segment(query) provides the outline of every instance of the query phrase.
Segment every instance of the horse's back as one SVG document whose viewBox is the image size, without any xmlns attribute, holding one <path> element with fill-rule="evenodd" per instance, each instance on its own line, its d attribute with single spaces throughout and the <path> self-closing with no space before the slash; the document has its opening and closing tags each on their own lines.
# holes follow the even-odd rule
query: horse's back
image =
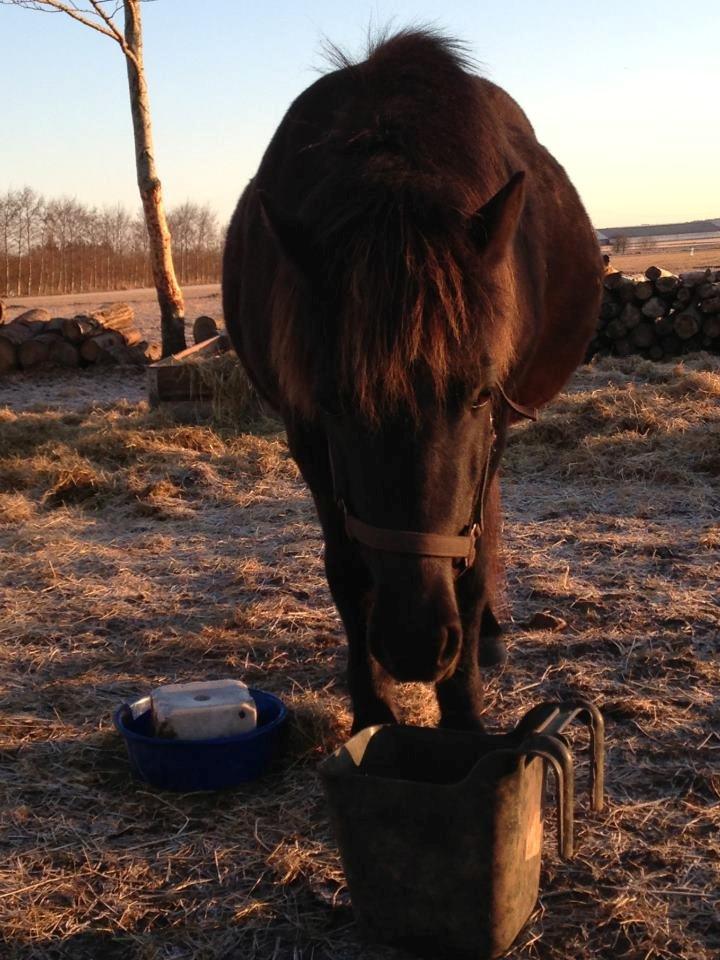
<svg viewBox="0 0 720 960">
<path fill-rule="evenodd" d="M 526 115 L 510 95 L 487 79 L 463 74 L 463 108 L 474 115 L 467 118 L 477 174 L 461 193 L 480 208 L 518 169 L 526 172 L 526 202 L 509 262 L 521 334 L 510 379 L 524 402 L 541 404 L 556 394 L 581 359 L 593 331 L 597 314 L 601 273 L 600 255 L 596 237 L 577 193 L 562 167 L 539 142 Z M 373 87 L 377 102 L 364 103 L 360 75 L 350 66 L 321 77 L 294 101 L 270 142 L 256 176 L 247 187 L 230 224 L 224 260 L 223 289 L 226 323 L 234 344 L 265 398 L 278 405 L 278 389 L 271 367 L 271 316 L 278 290 L 285 290 L 292 310 L 293 269 L 284 258 L 263 217 L 257 191 L 265 190 L 282 210 L 313 227 L 313 221 L 336 217 L 340 211 L 326 208 L 353 203 L 353 175 L 363 176 L 354 156 L 338 146 L 338 126 L 347 145 L 352 139 L 354 122 L 359 136 L 366 136 L 367 116 L 373 111 L 382 118 L 384 96 L 395 124 L 403 124 L 396 91 L 388 84 Z M 445 120 L 437 117 L 447 104 L 425 104 L 426 122 L 435 139 Z M 449 179 L 458 178 L 462 162 L 445 146 Z M 417 137 L 417 105 L 409 111 L 408 138 Z M 399 81 L 403 99 L 412 96 L 412 75 Z M 442 153 L 438 147 L 432 160 L 435 168 Z M 328 193 L 327 183 L 341 185 Z M 418 87 L 418 98 L 428 95 Z M 325 196 L 324 205 L 314 199 Z"/>
</svg>

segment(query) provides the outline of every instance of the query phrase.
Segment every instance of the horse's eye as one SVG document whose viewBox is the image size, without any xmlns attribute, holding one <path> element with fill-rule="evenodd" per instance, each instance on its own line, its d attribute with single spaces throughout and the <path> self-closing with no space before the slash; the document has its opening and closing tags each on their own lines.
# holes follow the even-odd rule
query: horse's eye
<svg viewBox="0 0 720 960">
<path fill-rule="evenodd" d="M 490 391 L 483 391 L 478 394 L 472 402 L 471 407 L 474 410 L 479 409 L 487 405 L 493 397 Z"/>
</svg>

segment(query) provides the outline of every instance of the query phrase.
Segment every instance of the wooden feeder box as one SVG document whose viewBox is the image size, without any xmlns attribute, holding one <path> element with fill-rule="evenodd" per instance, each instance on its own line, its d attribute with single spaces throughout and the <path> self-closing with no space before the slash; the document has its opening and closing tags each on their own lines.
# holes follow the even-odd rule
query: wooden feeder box
<svg viewBox="0 0 720 960">
<path fill-rule="evenodd" d="M 174 413 L 196 417 L 209 416 L 212 410 L 213 393 L 211 384 L 203 381 L 193 369 L 189 361 L 222 354 L 230 350 L 230 341 L 226 335 L 222 334 L 196 344 L 181 352 L 162 359 L 148 367 L 148 394 L 150 406 L 155 408 L 162 404 L 171 406 Z"/>
</svg>

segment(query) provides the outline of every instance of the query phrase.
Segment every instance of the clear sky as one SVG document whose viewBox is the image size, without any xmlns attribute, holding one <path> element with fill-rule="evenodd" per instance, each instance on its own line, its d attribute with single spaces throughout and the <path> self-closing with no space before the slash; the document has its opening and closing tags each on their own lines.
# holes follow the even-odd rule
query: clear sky
<svg viewBox="0 0 720 960">
<path fill-rule="evenodd" d="M 567 169 L 597 227 L 720 217 L 720 125 L 716 116 L 720 84 L 720 0 L 699 0 L 687 6 L 666 0 L 443 0 L 157 0 L 143 5 L 145 49 L 159 171 L 169 206 L 189 200 L 210 204 L 225 221 L 289 103 L 318 76 L 323 35 L 352 51 L 362 51 L 368 25 L 432 23 L 465 40 L 487 76 L 514 95 L 533 123 L 539 138 Z M 2 109 L 0 113 L 0 191 L 28 185 L 50 197 L 67 195 L 89 204 L 138 206 L 124 58 L 116 44 L 64 16 L 0 6 Z"/>
</svg>

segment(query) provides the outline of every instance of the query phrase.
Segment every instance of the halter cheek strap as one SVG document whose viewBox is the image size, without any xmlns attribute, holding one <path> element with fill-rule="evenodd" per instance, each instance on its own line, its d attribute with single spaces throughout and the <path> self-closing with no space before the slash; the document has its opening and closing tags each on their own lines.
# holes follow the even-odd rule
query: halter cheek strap
<svg viewBox="0 0 720 960">
<path fill-rule="evenodd" d="M 466 532 L 456 536 L 426 532 L 400 530 L 380 527 L 368 524 L 353 515 L 349 510 L 339 485 L 330 438 L 328 434 L 328 454 L 335 500 L 344 517 L 345 532 L 349 538 L 374 550 L 409 555 L 445 558 L 461 561 L 456 570 L 457 577 L 474 563 L 478 541 L 483 531 L 483 516 L 492 459 L 495 449 L 496 434 L 494 428 L 491 405 L 489 403 L 491 438 L 482 475 L 473 503 L 472 513 L 479 502 L 480 513 L 479 522 L 473 522 L 472 515 L 465 528 Z M 510 400 L 500 386 L 499 393 L 507 404 L 519 414 L 530 419 L 537 419 L 537 412 Z"/>
</svg>

